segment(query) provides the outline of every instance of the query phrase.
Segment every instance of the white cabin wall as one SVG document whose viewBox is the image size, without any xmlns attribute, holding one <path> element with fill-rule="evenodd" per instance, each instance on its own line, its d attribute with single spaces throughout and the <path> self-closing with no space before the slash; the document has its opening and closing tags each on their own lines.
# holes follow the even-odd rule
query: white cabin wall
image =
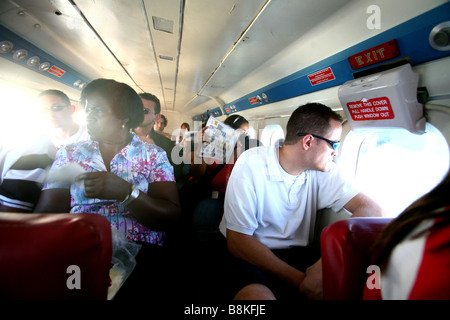
<svg viewBox="0 0 450 320">
<path fill-rule="evenodd" d="M 431 99 L 430 104 L 436 104 L 445 106 L 450 107 L 450 57 L 447 57 L 419 65 L 413 67 L 413 71 L 417 72 L 419 75 L 419 87 L 426 86 Z M 445 97 L 445 99 L 440 99 Z"/>
<path fill-rule="evenodd" d="M 168 120 L 168 124 L 164 131 L 167 133 L 171 134 L 175 134 L 175 131 L 180 128 L 181 124 L 185 122 L 187 122 L 190 126 L 192 132 L 194 123 L 191 117 L 181 113 L 177 112 L 162 110 L 161 109 L 161 114 L 165 115 L 166 116 Z"/>
</svg>

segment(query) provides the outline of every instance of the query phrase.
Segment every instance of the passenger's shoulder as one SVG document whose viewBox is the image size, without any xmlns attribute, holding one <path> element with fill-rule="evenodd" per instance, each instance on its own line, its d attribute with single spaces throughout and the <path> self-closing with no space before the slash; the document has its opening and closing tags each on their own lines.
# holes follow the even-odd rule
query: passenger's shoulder
<svg viewBox="0 0 450 320">
<path fill-rule="evenodd" d="M 247 150 L 243 152 L 240 156 L 240 158 L 243 156 L 247 158 L 259 158 L 261 157 L 266 158 L 272 156 L 272 155 L 275 151 L 274 147 L 268 146 L 258 146 L 260 147 L 255 147 Z"/>
</svg>

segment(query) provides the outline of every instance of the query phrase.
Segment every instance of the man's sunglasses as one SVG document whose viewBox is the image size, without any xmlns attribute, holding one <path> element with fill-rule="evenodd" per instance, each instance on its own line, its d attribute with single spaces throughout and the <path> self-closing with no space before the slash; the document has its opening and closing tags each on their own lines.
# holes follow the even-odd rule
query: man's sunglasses
<svg viewBox="0 0 450 320">
<path fill-rule="evenodd" d="M 338 149 L 340 145 L 340 141 L 333 141 L 320 136 L 314 134 L 310 134 L 312 136 L 319 139 L 326 141 L 331 146 L 333 150 L 337 150 Z M 304 136 L 309 135 L 308 133 L 299 133 L 296 135 L 300 136 Z"/>
<path fill-rule="evenodd" d="M 52 106 L 46 110 L 53 112 L 59 112 L 63 110 L 65 108 L 69 106 L 58 105 L 54 105 Z"/>
</svg>

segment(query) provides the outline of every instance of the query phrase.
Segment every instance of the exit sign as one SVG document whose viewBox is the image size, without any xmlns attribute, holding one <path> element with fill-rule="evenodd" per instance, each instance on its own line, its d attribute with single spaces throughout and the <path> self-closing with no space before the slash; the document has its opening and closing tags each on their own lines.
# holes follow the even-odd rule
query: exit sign
<svg viewBox="0 0 450 320">
<path fill-rule="evenodd" d="M 353 69 L 357 69 L 371 65 L 377 63 L 391 59 L 399 56 L 400 52 L 396 40 L 392 40 L 387 42 L 371 48 L 351 56 L 348 59 L 352 68 Z"/>
</svg>

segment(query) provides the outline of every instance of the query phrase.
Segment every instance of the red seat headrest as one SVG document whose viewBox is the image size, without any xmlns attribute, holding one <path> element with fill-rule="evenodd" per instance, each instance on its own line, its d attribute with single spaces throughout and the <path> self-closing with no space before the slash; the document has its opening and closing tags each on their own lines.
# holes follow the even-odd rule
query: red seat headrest
<svg viewBox="0 0 450 320">
<path fill-rule="evenodd" d="M 343 300 L 362 299 L 363 288 L 367 279 L 367 270 L 371 255 L 371 247 L 379 234 L 392 219 L 390 218 L 351 218 L 336 222 L 323 229 L 321 236 L 321 244 L 323 275 L 323 297 L 327 300 Z"/>
<path fill-rule="evenodd" d="M 99 215 L 89 214 L 32 214 L 0 213 L 0 297 L 5 299 L 106 299 L 109 282 L 109 271 L 111 264 L 112 251 L 111 228 L 107 219 Z"/>
</svg>

